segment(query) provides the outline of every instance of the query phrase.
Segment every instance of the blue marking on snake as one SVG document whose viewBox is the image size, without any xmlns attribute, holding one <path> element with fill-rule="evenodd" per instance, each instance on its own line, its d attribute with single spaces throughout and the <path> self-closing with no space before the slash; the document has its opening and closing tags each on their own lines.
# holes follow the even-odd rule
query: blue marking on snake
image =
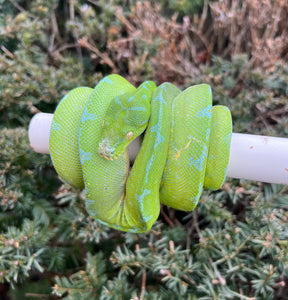
<svg viewBox="0 0 288 300">
<path fill-rule="evenodd" d="M 150 88 L 151 84 L 148 82 L 144 82 L 141 86 L 141 88 L 143 88 L 147 90 L 148 92 L 149 90 L 149 88 L 148 89 L 146 85 L 148 85 Z"/>
<path fill-rule="evenodd" d="M 155 139 L 154 150 L 160 143 L 164 143 L 165 142 L 165 138 L 158 132 L 157 131 L 156 141 Z"/>
<path fill-rule="evenodd" d="M 135 194 L 135 197 L 137 201 L 138 203 L 139 201 L 141 212 L 144 213 L 144 206 L 143 201 L 145 196 L 149 195 L 151 192 L 151 190 L 145 189 L 144 189 L 143 193 L 141 195 Z"/>
<path fill-rule="evenodd" d="M 150 215 L 147 217 L 142 216 L 142 218 L 146 223 L 152 219 L 153 215 Z"/>
<path fill-rule="evenodd" d="M 86 204 L 91 205 L 95 204 L 95 201 L 91 199 L 86 196 L 85 199 Z"/>
<path fill-rule="evenodd" d="M 129 104 L 135 97 L 135 96 L 131 96 L 128 100 Z"/>
<path fill-rule="evenodd" d="M 56 123 L 53 119 L 51 126 L 51 130 L 59 131 L 61 128 L 61 124 Z"/>
<path fill-rule="evenodd" d="M 169 83 L 168 82 L 164 82 L 161 86 L 161 90 L 162 88 L 166 93 L 167 91 L 167 85 L 169 88 Z"/>
<path fill-rule="evenodd" d="M 201 192 L 202 194 L 202 190 L 203 186 L 201 181 L 198 186 L 198 192 L 196 196 L 191 197 L 190 201 L 191 200 L 196 206 L 198 203 L 200 198 Z"/>
<path fill-rule="evenodd" d="M 131 107 L 127 109 L 129 109 L 129 111 L 146 111 L 148 110 L 144 107 Z"/>
<path fill-rule="evenodd" d="M 232 133 L 227 134 L 224 138 L 224 142 L 228 145 L 230 146 L 231 142 Z"/>
<path fill-rule="evenodd" d="M 206 141 L 208 141 L 210 136 L 210 128 L 207 128 L 206 133 Z"/>
<path fill-rule="evenodd" d="M 82 165 L 87 161 L 91 159 L 92 155 L 90 152 L 86 152 L 84 151 L 80 148 L 79 147 L 80 161 Z"/>
<path fill-rule="evenodd" d="M 114 229 L 121 230 L 125 229 L 123 228 L 125 227 L 118 225 L 120 224 L 110 224 L 112 225 Z"/>
<path fill-rule="evenodd" d="M 80 140 L 82 136 L 82 128 L 80 126 L 79 131 L 78 140 Z"/>
<path fill-rule="evenodd" d="M 145 120 L 140 123 L 141 126 L 147 123 L 148 123 L 149 119 L 149 118 Z"/>
<path fill-rule="evenodd" d="M 192 166 L 192 165 L 200 172 L 202 170 L 204 161 L 205 161 L 205 158 L 207 154 L 207 147 L 208 146 L 204 145 L 202 152 L 199 158 L 195 159 L 192 157 L 189 158 L 189 165 Z"/>
<path fill-rule="evenodd" d="M 210 85 L 208 91 L 209 91 L 209 95 L 212 95 L 212 91 Z"/>
<path fill-rule="evenodd" d="M 165 142 L 165 138 L 161 135 L 159 128 L 159 123 L 156 124 L 158 125 L 153 126 L 150 131 L 152 132 L 156 132 L 156 137 L 154 147 L 154 150 L 160 143 Z"/>
<path fill-rule="evenodd" d="M 120 96 L 116 96 L 114 99 L 115 103 L 121 106 L 121 109 L 125 109 L 125 108 L 122 103 L 119 97 Z"/>
<path fill-rule="evenodd" d="M 85 200 L 85 202 L 86 208 L 89 214 L 93 217 L 94 217 L 98 214 L 97 213 L 93 208 L 91 210 L 90 207 L 92 204 L 92 208 L 95 203 L 94 201 L 86 197 Z"/>
<path fill-rule="evenodd" d="M 154 101 L 159 101 L 161 103 L 165 104 L 167 107 L 167 103 L 163 97 L 162 91 L 161 90 L 153 100 Z"/>
<path fill-rule="evenodd" d="M 131 107 L 126 107 L 122 104 L 121 99 L 117 96 L 113 99 L 116 104 L 117 104 L 121 107 L 118 111 L 116 115 L 115 114 L 115 119 L 117 119 L 119 115 L 122 111 L 126 111 L 126 115 L 123 122 L 128 123 L 128 118 L 127 120 L 130 111 L 146 111 L 148 110 L 144 107 L 133 106 Z M 133 96 L 128 99 L 128 102 L 132 101 L 131 98 L 134 98 L 134 96 Z"/>
<path fill-rule="evenodd" d="M 94 120 L 98 119 L 98 116 L 95 114 L 89 113 L 87 107 L 85 107 L 82 115 L 81 122 L 84 122 L 88 120 Z"/>
<path fill-rule="evenodd" d="M 129 232 L 134 233 L 136 233 L 140 231 L 142 229 L 138 227 L 133 226 L 135 227 L 129 229 Z"/>
<path fill-rule="evenodd" d="M 150 158 L 147 164 L 146 169 L 145 183 L 147 183 L 148 179 L 149 172 L 152 165 L 152 164 L 154 157 L 154 153 Z"/>
<path fill-rule="evenodd" d="M 207 106 L 202 110 L 196 113 L 195 116 L 199 118 L 203 118 L 208 117 L 206 118 L 211 118 L 211 113 L 212 105 L 210 104 Z"/>
<path fill-rule="evenodd" d="M 97 219 L 97 223 L 98 222 L 104 225 L 109 227 L 109 224 L 106 222 L 99 219 Z"/>
<path fill-rule="evenodd" d="M 128 107 L 130 108 L 125 108 L 126 112 L 126 117 L 125 115 L 124 122 L 127 123 L 128 123 L 128 116 L 130 111 L 144 111 L 148 110 L 144 107 Z"/>
<path fill-rule="evenodd" d="M 102 82 L 108 83 L 108 84 L 112 85 L 115 83 L 108 77 L 104 77 L 102 80 Z"/>
<path fill-rule="evenodd" d="M 125 122 L 128 116 L 128 109 L 125 107 L 124 106 L 121 101 L 119 97 L 117 96 L 113 99 L 116 104 L 120 105 L 121 108 L 120 108 L 115 116 L 115 119 L 117 119 L 119 115 L 122 111 L 126 111 Z"/>
</svg>

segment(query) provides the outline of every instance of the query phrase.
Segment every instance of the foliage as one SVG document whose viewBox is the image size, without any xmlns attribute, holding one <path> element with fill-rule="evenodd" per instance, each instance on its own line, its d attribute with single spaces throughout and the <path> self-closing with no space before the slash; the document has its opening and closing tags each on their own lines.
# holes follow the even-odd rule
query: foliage
<svg viewBox="0 0 288 300">
<path fill-rule="evenodd" d="M 215 36 L 217 36 L 215 43 L 219 51 L 224 51 L 228 54 L 233 55 L 245 52 L 251 57 L 251 61 L 255 67 L 261 66 L 266 69 L 273 69 L 276 62 L 280 60 L 287 61 L 287 25 L 286 21 L 288 12 L 288 5 L 287 1 L 279 0 L 273 1 L 251 0 L 244 0 L 240 1 L 236 0 L 225 0 L 223 1 L 217 1 L 210 4 L 212 10 L 214 21 Z M 225 47 L 227 42 L 230 47 Z"/>
<path fill-rule="evenodd" d="M 159 83 L 168 80 L 182 88 L 202 82 L 211 84 L 215 104 L 228 105 L 233 115 L 234 131 L 280 136 L 288 135 L 287 112 L 288 75 L 287 54 L 287 1 L 195 1 L 162 1 L 158 3 L 114 0 L 60 0 L 47 1 L 41 0 L 0 0 L 0 219 L 0 290 L 6 299 L 34 299 L 38 297 L 48 299 L 210 299 L 286 299 L 288 279 L 288 226 L 288 190 L 284 186 L 228 179 L 221 190 L 214 192 L 203 191 L 200 203 L 194 212 L 180 212 L 163 206 L 159 220 L 150 232 L 143 234 L 123 233 L 103 226 L 86 214 L 82 192 L 60 181 L 52 166 L 49 156 L 34 153 L 29 147 L 27 127 L 32 116 L 39 111 L 53 112 L 60 99 L 72 88 L 82 85 L 93 87 L 104 75 L 114 72 L 123 75 L 133 83 L 138 84 L 146 79 L 152 79 Z M 263 2 L 263 9 L 256 23 L 255 13 Z"/>
</svg>

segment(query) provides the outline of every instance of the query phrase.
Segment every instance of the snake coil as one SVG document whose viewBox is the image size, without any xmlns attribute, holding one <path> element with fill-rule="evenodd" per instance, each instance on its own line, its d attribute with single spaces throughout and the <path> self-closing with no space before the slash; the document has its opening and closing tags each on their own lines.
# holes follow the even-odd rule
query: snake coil
<svg viewBox="0 0 288 300">
<path fill-rule="evenodd" d="M 102 223 L 119 230 L 131 232 L 144 232 L 150 229 L 159 215 L 160 203 L 185 211 L 193 210 L 198 202 L 203 188 L 215 190 L 220 188 L 225 179 L 229 158 L 232 129 L 231 115 L 228 108 L 220 105 L 212 106 L 212 93 L 209 85 L 203 84 L 190 87 L 181 92 L 178 88 L 168 82 L 157 87 L 151 82 L 145 82 L 137 89 L 119 75 L 113 74 L 102 79 L 95 88 L 81 87 L 73 89 L 59 103 L 54 114 L 50 132 L 49 148 L 54 166 L 60 177 L 72 185 L 84 190 L 86 208 L 89 214 Z M 133 130 L 131 123 L 138 121 L 137 113 L 148 112 L 150 116 L 140 150 L 131 170 L 129 170 L 129 160 L 127 148 L 117 159 L 111 160 L 99 155 L 98 148 L 103 142 L 103 127 L 109 110 L 115 112 L 115 124 L 110 124 L 111 129 L 117 123 L 116 116 L 124 116 L 120 128 L 127 140 L 133 136 Z"/>
</svg>

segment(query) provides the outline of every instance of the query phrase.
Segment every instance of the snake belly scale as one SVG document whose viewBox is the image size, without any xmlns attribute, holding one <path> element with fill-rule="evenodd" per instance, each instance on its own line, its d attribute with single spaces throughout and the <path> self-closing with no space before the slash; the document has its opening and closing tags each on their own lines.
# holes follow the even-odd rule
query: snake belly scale
<svg viewBox="0 0 288 300">
<path fill-rule="evenodd" d="M 76 88 L 67 94 L 58 105 L 54 115 L 50 132 L 49 149 L 54 166 L 59 176 L 69 183 L 85 191 L 85 201 L 87 212 L 102 223 L 119 230 L 138 233 L 148 231 L 159 216 L 160 203 L 182 210 L 193 210 L 197 204 L 203 188 L 214 190 L 220 188 L 225 179 L 229 158 L 232 124 L 230 110 L 222 106 L 212 106 L 212 93 L 209 85 L 203 84 L 190 87 L 182 92 L 171 83 L 164 83 L 157 87 L 152 81 L 143 82 L 137 89 L 121 76 L 113 74 L 102 79 L 94 89 L 83 87 Z M 130 171 L 127 145 L 144 131 L 144 137 L 139 153 Z"/>
</svg>

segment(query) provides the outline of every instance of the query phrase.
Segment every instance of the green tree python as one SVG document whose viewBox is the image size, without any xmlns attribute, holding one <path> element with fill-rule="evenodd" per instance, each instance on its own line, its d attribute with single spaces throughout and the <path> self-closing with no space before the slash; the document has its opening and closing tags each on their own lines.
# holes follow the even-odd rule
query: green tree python
<svg viewBox="0 0 288 300">
<path fill-rule="evenodd" d="M 206 84 L 192 86 L 182 91 L 170 83 L 164 83 L 157 87 L 153 81 L 146 81 L 136 88 L 120 75 L 112 74 L 102 79 L 95 88 L 81 87 L 73 89 L 59 102 L 54 115 L 50 132 L 49 146 L 52 160 L 55 168 L 60 177 L 71 185 L 84 190 L 86 208 L 88 213 L 100 222 L 118 230 L 139 233 L 148 231 L 159 216 L 161 203 L 180 210 L 192 211 L 198 203 L 203 188 L 213 190 L 219 189 L 224 182 L 228 165 L 232 130 L 231 114 L 228 108 L 220 105 L 212 106 L 212 94 L 210 86 Z M 141 147 L 133 166 L 130 171 L 127 145 L 139 135 L 143 136 Z"/>
</svg>

